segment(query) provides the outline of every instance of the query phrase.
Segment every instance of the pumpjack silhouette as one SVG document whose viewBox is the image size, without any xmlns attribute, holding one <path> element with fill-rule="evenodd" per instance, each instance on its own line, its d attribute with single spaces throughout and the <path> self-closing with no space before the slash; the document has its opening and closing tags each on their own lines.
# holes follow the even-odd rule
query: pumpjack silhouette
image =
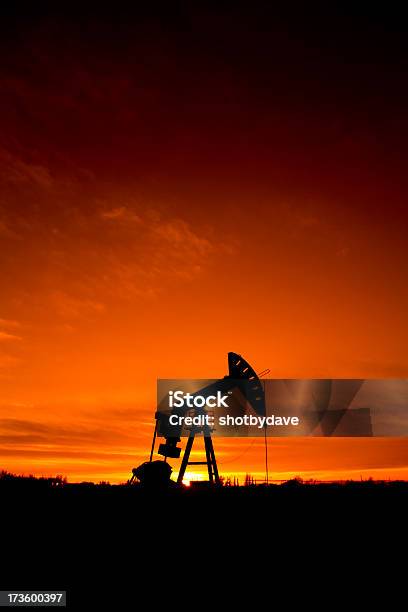
<svg viewBox="0 0 408 612">
<path fill-rule="evenodd" d="M 174 484 L 170 479 L 173 468 L 166 462 L 168 458 L 179 459 L 182 449 L 180 445 L 182 427 L 168 427 L 168 420 L 173 413 L 182 416 L 192 408 L 173 408 L 170 415 L 157 410 L 155 417 L 156 421 L 149 460 L 132 470 L 132 476 L 128 484 L 133 484 L 137 478 L 143 486 L 157 488 Z M 219 393 L 226 394 L 236 389 L 240 390 L 246 401 L 258 415 L 265 416 L 265 398 L 264 389 L 257 373 L 242 356 L 233 352 L 228 352 L 228 375 L 192 394 L 192 398 L 199 395 L 205 398 Z M 211 433 L 211 429 L 208 425 L 191 427 L 177 479 L 177 485 L 182 485 L 186 470 L 188 465 L 206 465 L 210 485 L 220 485 L 220 478 Z M 190 461 L 190 456 L 196 435 L 203 433 L 205 456 L 205 461 Z M 159 445 L 158 454 L 162 456 L 165 460 L 153 460 L 157 435 L 168 430 L 168 434 L 164 433 L 165 441 Z M 194 408 L 195 415 L 206 415 L 205 408 Z"/>
</svg>

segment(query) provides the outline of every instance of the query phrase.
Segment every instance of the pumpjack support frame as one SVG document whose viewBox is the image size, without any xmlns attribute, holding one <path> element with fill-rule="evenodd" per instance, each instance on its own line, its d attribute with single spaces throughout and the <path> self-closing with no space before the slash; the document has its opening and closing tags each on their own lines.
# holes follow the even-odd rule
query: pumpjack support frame
<svg viewBox="0 0 408 612">
<path fill-rule="evenodd" d="M 228 352 L 228 358 L 229 374 L 222 379 L 201 390 L 197 393 L 207 392 L 221 389 L 225 392 L 230 390 L 232 386 L 240 385 L 240 381 L 245 384 L 245 392 L 247 400 L 258 415 L 265 415 L 265 399 L 264 390 L 256 373 L 246 360 L 239 354 Z M 211 429 L 207 425 L 203 427 L 193 427 L 190 432 L 184 452 L 177 480 L 177 484 L 181 485 L 188 465 L 207 465 L 210 485 L 221 485 L 211 434 Z M 176 436 L 165 436 L 165 443 L 159 445 L 158 453 L 164 457 L 164 463 L 167 464 L 167 458 L 179 458 L 182 450 L 177 444 L 182 440 Z M 203 434 L 206 461 L 189 461 L 191 452 L 195 438 L 198 433 Z M 142 466 L 146 466 L 160 462 L 153 461 L 153 456 L 158 429 L 158 421 L 166 416 L 156 411 L 156 423 L 151 447 L 150 460 Z M 130 482 L 134 482 L 134 476 L 147 483 L 152 480 L 149 475 L 152 470 L 145 467 L 139 478 L 139 468 L 133 469 L 133 475 Z"/>
<path fill-rule="evenodd" d="M 220 485 L 221 483 L 219 476 L 218 469 L 211 434 L 208 428 L 203 434 L 204 444 L 206 457 L 206 461 L 189 461 L 190 455 L 197 432 L 195 429 L 192 429 L 188 438 L 179 472 L 177 480 L 177 484 L 182 484 L 186 470 L 188 465 L 207 465 L 209 480 L 210 484 Z"/>
</svg>

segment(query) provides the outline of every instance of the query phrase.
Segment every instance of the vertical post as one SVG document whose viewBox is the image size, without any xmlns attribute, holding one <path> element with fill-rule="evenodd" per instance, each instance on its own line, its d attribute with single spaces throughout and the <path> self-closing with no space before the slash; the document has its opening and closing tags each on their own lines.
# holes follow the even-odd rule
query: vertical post
<svg viewBox="0 0 408 612">
<path fill-rule="evenodd" d="M 207 436 L 204 437 L 204 438 L 206 457 L 208 471 L 209 479 L 210 483 L 213 484 L 214 480 L 213 475 L 213 469 L 211 453 L 211 437 Z"/>
<path fill-rule="evenodd" d="M 157 433 L 158 425 L 158 421 L 156 418 L 156 422 L 153 437 L 151 450 L 150 457 L 149 461 L 152 462 L 153 455 L 154 451 L 155 444 Z"/>
<path fill-rule="evenodd" d="M 212 438 L 210 437 L 208 441 L 209 445 L 209 448 L 212 462 L 212 466 L 214 477 L 215 482 L 216 486 L 221 484 L 220 482 L 217 464 L 216 461 L 214 450 L 212 442 Z"/>
<path fill-rule="evenodd" d="M 177 480 L 177 484 L 182 484 L 185 472 L 187 466 L 194 439 L 194 430 L 191 430 L 190 435 L 187 442 L 179 472 Z"/>
<path fill-rule="evenodd" d="M 264 430 L 265 454 L 265 458 L 266 478 L 266 483 L 268 486 L 269 482 L 269 478 L 268 459 L 268 454 L 267 433 L 267 425 L 265 421 Z M 263 386 L 264 388 L 264 394 L 265 412 L 265 416 L 267 416 L 266 394 L 266 379 Z"/>
<path fill-rule="evenodd" d="M 264 430 L 265 452 L 265 457 L 266 477 L 266 484 L 270 483 L 269 482 L 268 460 L 268 454 L 267 435 L 267 427 L 265 423 Z"/>
</svg>

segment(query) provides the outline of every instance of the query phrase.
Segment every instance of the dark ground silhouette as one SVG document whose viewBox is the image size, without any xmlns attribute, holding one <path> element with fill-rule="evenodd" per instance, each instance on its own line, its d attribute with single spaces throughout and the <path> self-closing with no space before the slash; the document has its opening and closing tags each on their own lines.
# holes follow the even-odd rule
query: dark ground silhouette
<svg viewBox="0 0 408 612">
<path fill-rule="evenodd" d="M 345 484 L 303 484 L 294 480 L 282 485 L 188 489 L 146 490 L 139 486 L 99 484 L 69 484 L 62 480 L 6 477 L 0 478 L 3 568 L 0 588 L 41 589 L 64 589 L 68 591 L 68 603 L 77 609 L 82 596 L 89 609 L 94 609 L 94 600 L 105 604 L 110 599 L 109 610 L 124 609 L 125 601 L 147 589 L 146 575 L 155 581 L 154 596 L 174 587 L 174 580 L 184 581 L 207 556 L 213 577 L 231 572 L 238 581 L 253 571 L 258 582 L 263 571 L 269 581 L 276 572 L 288 573 L 310 565 L 311 553 L 322 552 L 315 571 L 321 576 L 326 569 L 324 560 L 329 550 L 337 556 L 346 555 L 348 567 L 359 561 L 361 554 L 371 551 L 378 556 L 378 546 L 402 546 L 407 514 L 408 482 L 349 482 Z M 210 592 L 203 586 L 203 598 Z M 205 571 L 200 579 L 207 580 Z M 258 564 L 258 557 L 265 560 Z"/>
</svg>

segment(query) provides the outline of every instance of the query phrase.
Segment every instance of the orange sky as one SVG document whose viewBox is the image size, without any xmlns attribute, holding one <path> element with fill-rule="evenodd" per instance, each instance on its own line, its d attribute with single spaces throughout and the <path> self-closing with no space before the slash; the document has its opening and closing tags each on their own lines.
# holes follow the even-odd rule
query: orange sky
<svg viewBox="0 0 408 612">
<path fill-rule="evenodd" d="M 149 457 L 157 378 L 210 378 L 227 374 L 227 351 L 242 353 L 258 371 L 270 367 L 272 377 L 407 377 L 408 371 L 406 200 L 407 93 L 403 72 L 405 47 L 394 30 L 380 32 L 375 28 L 349 36 L 349 47 L 341 47 L 346 24 L 340 21 L 329 34 L 320 22 L 291 23 L 285 31 L 272 15 L 251 14 L 190 10 L 161 20 L 147 12 L 114 21 L 102 12 L 97 19 L 83 12 L 80 30 L 67 15 L 11 15 L 3 22 L 0 117 L 0 388 L 0 467 L 20 473 L 65 474 L 70 479 L 124 481 L 132 468 Z M 273 478 L 408 477 L 407 439 L 270 440 L 270 470 Z M 215 440 L 221 474 L 264 474 L 262 440 Z"/>
</svg>

